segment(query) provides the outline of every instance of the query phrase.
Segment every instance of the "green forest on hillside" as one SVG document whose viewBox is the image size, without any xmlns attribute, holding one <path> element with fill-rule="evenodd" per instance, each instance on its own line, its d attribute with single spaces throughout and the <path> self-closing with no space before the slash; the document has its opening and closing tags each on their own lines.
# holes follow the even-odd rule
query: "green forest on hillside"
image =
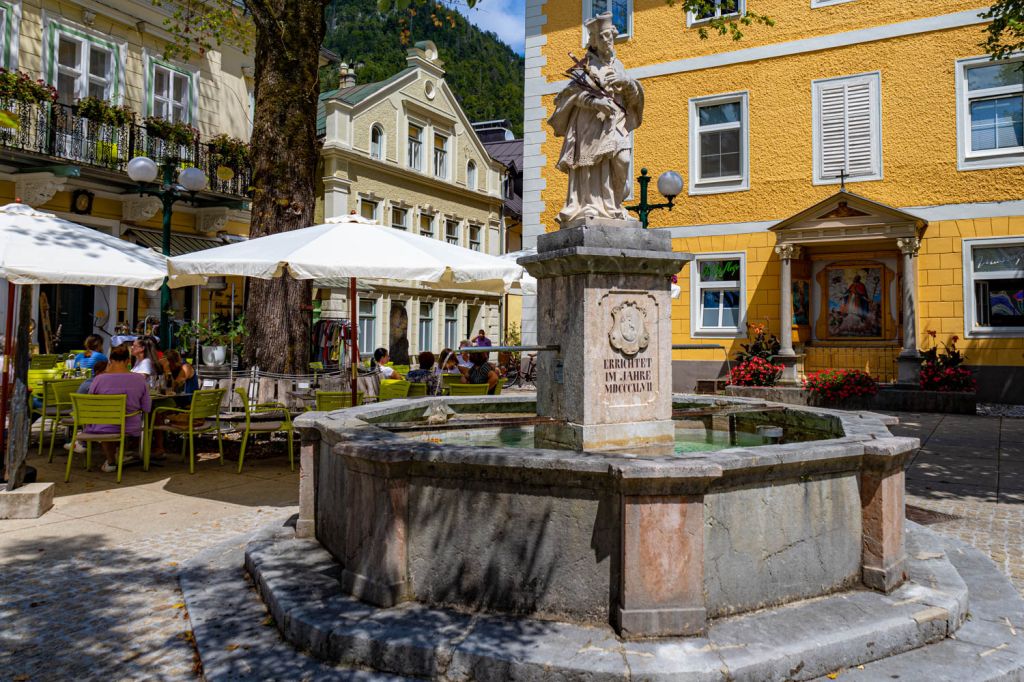
<svg viewBox="0 0 1024 682">
<path fill-rule="evenodd" d="M 494 34 L 481 31 L 456 12 L 435 15 L 427 8 L 409 11 L 378 12 L 376 0 L 334 0 L 326 9 L 327 34 L 323 45 L 350 65 L 358 64 L 357 82 L 361 84 L 385 79 L 406 67 L 406 49 L 416 42 L 429 39 L 436 44 L 446 72 L 446 80 L 471 121 L 509 119 L 517 136 L 522 136 L 523 110 L 524 60 Z M 326 67 L 321 74 L 321 90 L 329 90 L 338 87 L 337 67 Z"/>
</svg>

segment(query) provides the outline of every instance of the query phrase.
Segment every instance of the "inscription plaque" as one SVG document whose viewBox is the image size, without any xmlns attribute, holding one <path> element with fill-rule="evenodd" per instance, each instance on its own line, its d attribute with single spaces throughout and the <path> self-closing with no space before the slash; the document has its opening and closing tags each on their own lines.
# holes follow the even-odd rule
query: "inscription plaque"
<svg viewBox="0 0 1024 682">
<path fill-rule="evenodd" d="M 647 292 L 613 292 L 607 293 L 601 300 L 602 320 L 606 324 L 608 344 L 603 346 L 604 350 L 591 366 L 600 376 L 598 383 L 603 400 L 610 407 L 643 407 L 654 403 L 658 394 L 659 371 L 657 354 L 658 330 L 657 324 L 652 331 L 648 324 L 648 319 L 657 319 L 658 309 L 657 301 Z"/>
</svg>

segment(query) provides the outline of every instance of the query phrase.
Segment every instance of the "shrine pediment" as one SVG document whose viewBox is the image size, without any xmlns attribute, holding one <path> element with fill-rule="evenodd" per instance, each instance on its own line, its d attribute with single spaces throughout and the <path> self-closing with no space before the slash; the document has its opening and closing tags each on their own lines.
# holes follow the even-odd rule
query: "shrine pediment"
<svg viewBox="0 0 1024 682">
<path fill-rule="evenodd" d="M 776 232 L 778 243 L 797 243 L 843 241 L 860 241 L 874 239 L 916 237 L 927 225 L 926 221 L 899 209 L 841 190 L 830 197 L 771 227 L 769 231 Z"/>
</svg>

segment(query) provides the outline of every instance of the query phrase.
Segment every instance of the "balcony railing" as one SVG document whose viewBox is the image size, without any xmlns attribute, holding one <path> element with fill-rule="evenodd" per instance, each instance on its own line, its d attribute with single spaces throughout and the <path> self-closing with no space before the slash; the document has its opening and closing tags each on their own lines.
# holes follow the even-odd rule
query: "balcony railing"
<svg viewBox="0 0 1024 682">
<path fill-rule="evenodd" d="M 209 179 L 209 191 L 241 197 L 249 196 L 252 173 L 249 164 L 223 164 L 213 147 L 198 138 L 191 145 L 175 145 L 147 132 L 146 126 L 134 123 L 118 126 L 97 122 L 77 115 L 76 107 L 62 104 L 28 103 L 15 100 L 0 100 L 0 110 L 7 113 L 0 116 L 0 148 L 32 153 L 84 166 L 124 173 L 129 159 L 144 155 L 161 164 L 170 158 L 180 167 L 197 167 L 203 170 Z M 217 172 L 222 165 L 230 169 L 231 173 Z"/>
</svg>

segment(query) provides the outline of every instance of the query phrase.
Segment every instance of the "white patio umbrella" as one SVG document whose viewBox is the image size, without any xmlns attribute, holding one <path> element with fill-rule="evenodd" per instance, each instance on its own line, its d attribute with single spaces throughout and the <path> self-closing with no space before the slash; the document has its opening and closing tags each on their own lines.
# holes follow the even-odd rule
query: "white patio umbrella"
<svg viewBox="0 0 1024 682">
<path fill-rule="evenodd" d="M 249 240 L 173 258 L 169 262 L 171 272 L 180 275 L 237 275 L 267 279 L 288 275 L 298 280 L 315 280 L 318 286 L 330 287 L 348 283 L 353 337 L 352 379 L 353 405 L 356 397 L 356 368 L 358 361 L 355 282 L 360 278 L 376 280 L 399 280 L 429 283 L 442 287 L 466 288 L 470 282 L 475 289 L 508 291 L 522 275 L 523 269 L 516 263 L 434 239 L 380 225 L 359 216 L 348 215 L 330 219 L 324 224 Z"/>
<path fill-rule="evenodd" d="M 167 260 L 164 256 L 116 237 L 35 209 L 25 204 L 15 203 L 0 207 L 0 277 L 8 281 L 8 298 L 5 332 L 3 377 L 0 392 L 0 425 L 5 424 L 10 373 L 7 366 L 11 353 L 15 285 L 52 284 L 66 284 L 159 289 L 168 273 Z M 181 277 L 172 282 L 172 286 L 183 286 L 203 282 L 203 277 Z"/>
</svg>

